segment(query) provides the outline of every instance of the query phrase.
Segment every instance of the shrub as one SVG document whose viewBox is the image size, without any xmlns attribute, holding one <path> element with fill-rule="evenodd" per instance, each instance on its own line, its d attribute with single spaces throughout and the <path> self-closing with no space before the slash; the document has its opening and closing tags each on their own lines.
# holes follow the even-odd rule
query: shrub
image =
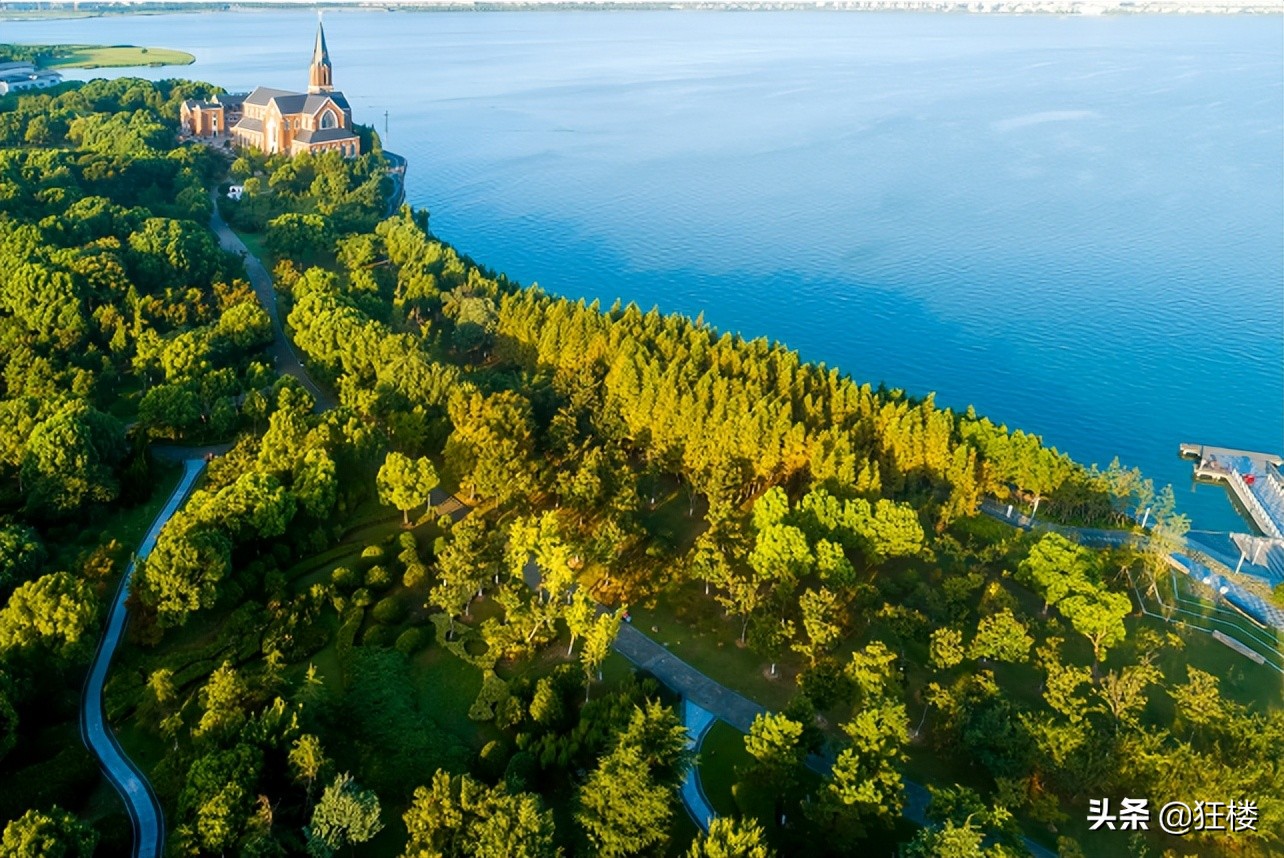
<svg viewBox="0 0 1284 858">
<path fill-rule="evenodd" d="M 334 569 L 331 574 L 331 582 L 338 588 L 345 590 L 353 590 L 360 582 L 358 575 L 350 568 L 341 566 Z"/>
<path fill-rule="evenodd" d="M 398 624 L 404 617 L 406 612 L 405 605 L 399 597 L 394 594 L 379 600 L 375 605 L 372 611 L 372 615 L 375 621 L 381 624 L 391 626 Z"/>
<path fill-rule="evenodd" d="M 420 649 L 427 641 L 427 636 L 423 633 L 421 629 L 412 627 L 401 633 L 397 638 L 394 644 L 394 648 L 398 651 L 407 656 L 411 656 Z"/>
<path fill-rule="evenodd" d="M 391 637 L 391 630 L 385 626 L 376 623 L 371 625 L 363 632 L 361 642 L 363 646 L 387 646 Z"/>
<path fill-rule="evenodd" d="M 364 620 L 364 610 L 355 609 L 348 615 L 338 631 L 336 637 L 336 650 L 341 658 L 346 656 L 353 646 L 357 632 Z"/>
<path fill-rule="evenodd" d="M 369 606 L 374 600 L 372 595 L 368 589 L 364 588 L 360 588 L 352 593 L 352 605 L 362 608 Z"/>
<path fill-rule="evenodd" d="M 386 553 L 383 547 L 379 545 L 370 545 L 363 549 L 361 556 L 364 559 L 368 559 L 377 562 L 381 561 L 385 558 Z"/>
<path fill-rule="evenodd" d="M 364 578 L 364 582 L 367 587 L 378 590 L 386 589 L 392 582 L 392 576 L 386 568 L 380 565 L 375 565 L 367 571 Z"/>
<path fill-rule="evenodd" d="M 496 675 L 493 670 L 487 670 L 484 675 L 482 686 L 476 698 L 469 711 L 469 718 L 478 721 L 488 721 L 494 719 L 498 708 L 508 699 L 509 693 L 507 683 Z"/>
<path fill-rule="evenodd" d="M 408 588 L 413 588 L 425 582 L 428 577 L 428 570 L 426 566 L 417 562 L 412 564 L 408 565 L 402 579 L 404 586 Z"/>
</svg>

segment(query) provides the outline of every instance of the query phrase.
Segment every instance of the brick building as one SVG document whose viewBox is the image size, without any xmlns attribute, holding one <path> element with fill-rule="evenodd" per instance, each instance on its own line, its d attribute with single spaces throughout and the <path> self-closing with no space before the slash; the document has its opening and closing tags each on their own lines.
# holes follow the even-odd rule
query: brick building
<svg viewBox="0 0 1284 858">
<path fill-rule="evenodd" d="M 333 89 L 332 70 L 323 28 L 319 22 L 310 70 L 308 92 L 302 93 L 259 87 L 243 98 L 241 118 L 229 128 L 238 145 L 273 154 L 296 155 L 305 152 L 337 151 L 346 157 L 360 155 L 360 139 L 352 129 L 351 110 L 343 94 Z"/>
</svg>

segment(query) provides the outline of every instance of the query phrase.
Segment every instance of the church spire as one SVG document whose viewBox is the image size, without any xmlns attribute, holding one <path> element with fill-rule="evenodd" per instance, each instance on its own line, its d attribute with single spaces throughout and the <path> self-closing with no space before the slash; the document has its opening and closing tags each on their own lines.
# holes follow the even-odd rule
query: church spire
<svg viewBox="0 0 1284 858">
<path fill-rule="evenodd" d="M 309 93 L 318 93 L 329 92 L 333 90 L 332 75 L 332 68 L 325 39 L 323 23 L 319 20 L 309 76 Z"/>
</svg>

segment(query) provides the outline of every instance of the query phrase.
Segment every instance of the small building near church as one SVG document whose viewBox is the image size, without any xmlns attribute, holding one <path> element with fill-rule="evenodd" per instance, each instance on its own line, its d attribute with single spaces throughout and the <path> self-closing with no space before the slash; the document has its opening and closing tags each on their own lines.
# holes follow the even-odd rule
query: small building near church
<svg viewBox="0 0 1284 858">
<path fill-rule="evenodd" d="M 213 101 L 201 101 L 189 99 L 183 102 L 180 109 L 181 126 L 184 133 L 196 137 L 211 137 L 226 134 L 226 120 L 224 106 Z"/>
<path fill-rule="evenodd" d="M 319 22 L 309 76 L 309 86 L 306 94 L 260 86 L 243 98 L 241 117 L 229 130 L 238 145 L 271 154 L 297 155 L 306 152 L 315 153 L 333 151 L 350 158 L 360 154 L 360 138 L 352 129 L 351 109 L 343 93 L 333 90 L 333 73 L 323 27 Z"/>
</svg>

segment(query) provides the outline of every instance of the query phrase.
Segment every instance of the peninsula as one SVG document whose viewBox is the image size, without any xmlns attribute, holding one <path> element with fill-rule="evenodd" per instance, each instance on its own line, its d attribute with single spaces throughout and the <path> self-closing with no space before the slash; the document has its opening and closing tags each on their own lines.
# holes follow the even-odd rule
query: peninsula
<svg viewBox="0 0 1284 858">
<path fill-rule="evenodd" d="M 44 44 L 0 44 L 0 62 L 27 61 L 40 69 L 79 68 L 88 69 L 126 67 L 153 67 L 189 65 L 195 61 L 194 56 L 187 52 L 163 48 L 153 48 L 128 45 Z"/>
</svg>

